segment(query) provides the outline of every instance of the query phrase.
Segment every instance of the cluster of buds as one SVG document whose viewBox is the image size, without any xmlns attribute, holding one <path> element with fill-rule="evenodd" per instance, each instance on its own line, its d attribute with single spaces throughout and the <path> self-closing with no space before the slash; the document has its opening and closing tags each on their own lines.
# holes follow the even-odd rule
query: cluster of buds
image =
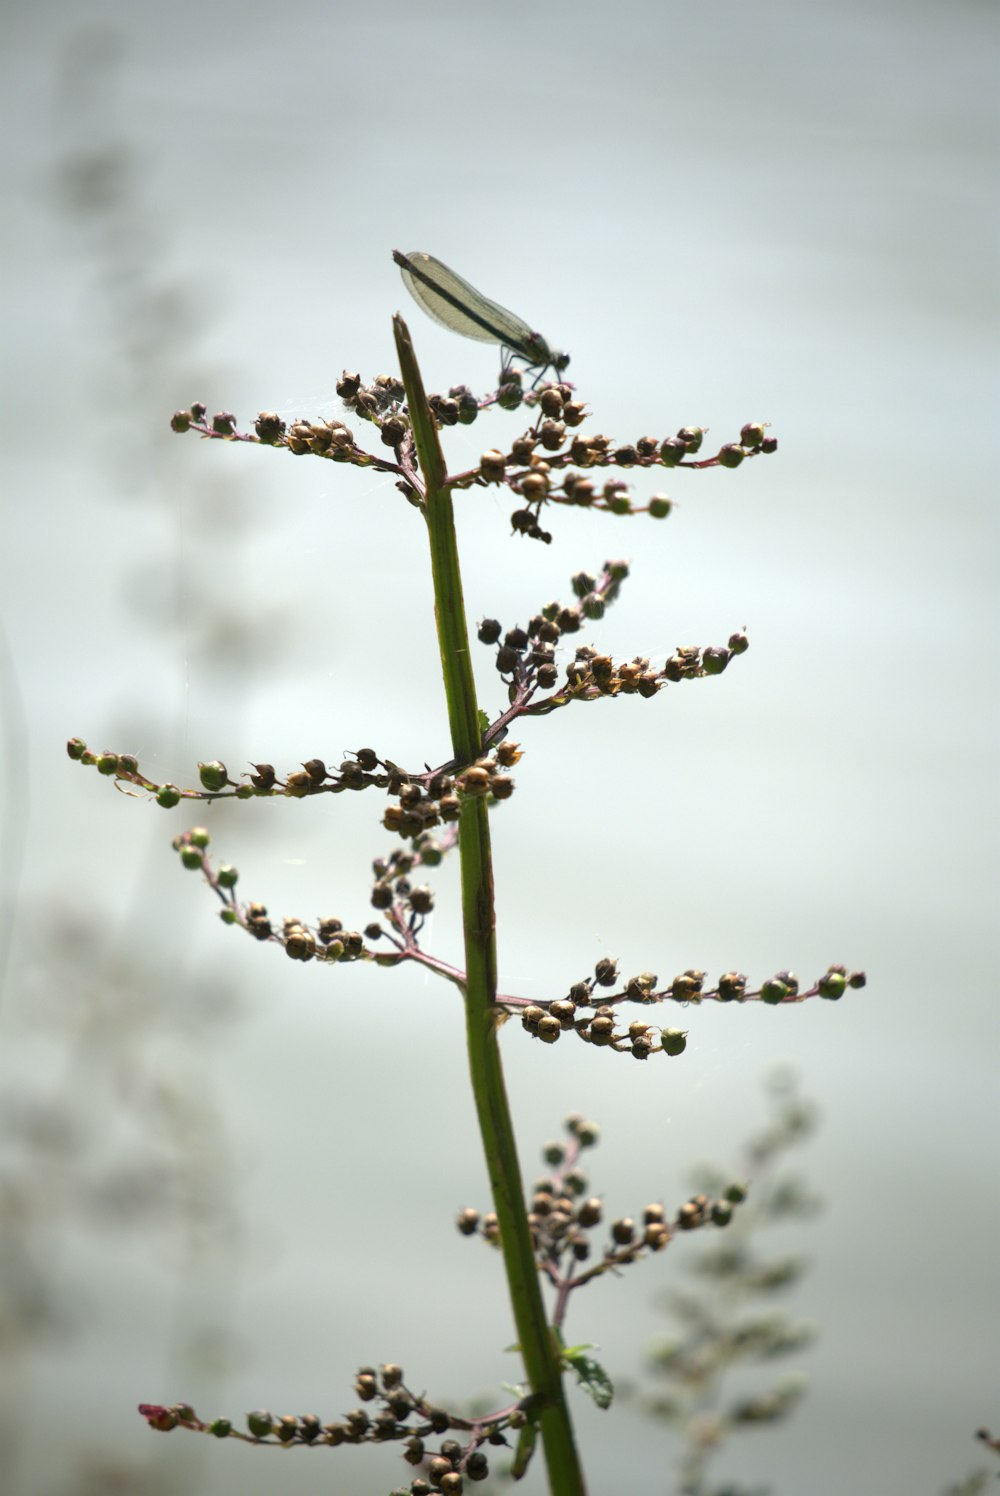
<svg viewBox="0 0 1000 1496">
<path fill-rule="evenodd" d="M 866 974 L 835 963 L 810 987 L 804 989 L 793 972 L 782 970 L 753 989 L 744 974 L 735 971 L 724 973 L 714 986 L 706 986 L 706 972 L 692 967 L 674 977 L 667 986 L 659 987 L 656 974 L 645 972 L 628 978 L 615 993 L 605 989 L 618 987 L 620 979 L 616 960 L 605 956 L 596 963 L 593 975 L 572 985 L 566 997 L 545 1003 L 500 999 L 521 1018 L 522 1028 L 545 1043 L 554 1044 L 564 1032 L 572 1032 L 589 1044 L 628 1054 L 641 1061 L 660 1051 L 672 1057 L 683 1053 L 687 1040 L 686 1032 L 677 1028 L 658 1028 L 641 1018 L 624 1025 L 615 1012 L 624 1003 L 649 1005 L 671 1000 L 686 1005 L 708 1001 L 729 1002 L 759 1001 L 771 1005 L 801 1002 L 811 998 L 839 999 L 848 988 L 859 989 L 866 985 Z"/>
<path fill-rule="evenodd" d="M 592 1014 L 579 1015 L 582 1003 L 571 994 L 568 998 L 552 1001 L 546 1007 L 533 1003 L 523 1006 L 520 1014 L 522 1026 L 527 1032 L 547 1043 L 555 1043 L 564 1031 L 571 1031 L 590 1044 L 632 1054 L 634 1058 L 645 1060 L 655 1053 L 663 1053 L 674 1058 L 684 1052 L 687 1042 L 686 1031 L 673 1027 L 659 1029 L 643 1019 L 632 1020 L 625 1031 L 617 1027 L 614 1007 L 599 1000 Z M 649 980 L 647 976 L 633 979 L 638 982 Z M 646 996 L 632 1000 L 647 1001 Z M 592 999 L 588 996 L 584 1001 L 589 1004 Z"/>
<path fill-rule="evenodd" d="M 433 891 L 425 884 L 413 884 L 411 874 L 420 867 L 437 867 L 457 840 L 457 828 L 452 827 L 439 840 L 421 832 L 409 847 L 395 849 L 388 856 L 375 859 L 373 863 L 374 880 L 371 895 L 371 904 L 376 909 L 387 913 L 394 928 L 416 934 L 434 906 Z M 380 924 L 374 922 L 365 929 L 366 939 L 379 939 L 385 932 Z"/>
<path fill-rule="evenodd" d="M 428 397 L 428 411 L 437 427 L 472 424 L 480 411 L 494 404 L 509 412 L 523 405 L 532 409 L 534 423 L 504 451 L 493 447 L 483 453 L 476 468 L 449 477 L 452 489 L 504 484 L 520 501 L 510 516 L 513 532 L 547 543 L 553 538 L 540 522 L 543 505 L 557 504 L 591 508 L 610 513 L 667 517 L 673 506 L 668 494 L 657 493 L 645 502 L 634 501 L 621 477 L 595 484 L 589 470 L 607 466 L 619 469 L 737 467 L 748 457 L 774 452 L 778 444 L 759 420 L 743 425 L 738 440 L 723 444 L 712 456 L 701 455 L 706 429 L 687 425 L 668 438 L 645 436 L 621 444 L 604 435 L 578 432 L 588 413 L 571 384 L 556 382 L 525 392 L 519 371 L 504 369 L 496 392 L 479 398 L 464 383 Z M 358 373 L 343 372 L 336 389 L 348 411 L 378 427 L 384 455 L 358 447 L 351 429 L 340 420 L 299 419 L 287 424 L 276 412 L 260 412 L 251 431 L 240 431 L 234 413 L 224 410 L 210 417 L 202 401 L 174 414 L 170 423 L 176 432 L 195 431 L 203 437 L 264 444 L 395 474 L 401 491 L 411 503 L 421 503 L 420 481 L 416 474 L 414 442 L 402 383 L 395 375 L 381 374 L 365 385 Z"/>
<path fill-rule="evenodd" d="M 568 434 L 567 428 L 578 426 L 586 416 L 585 406 L 574 398 L 571 387 L 553 384 L 537 395 L 544 416 L 535 426 L 512 443 L 508 454 L 494 448 L 483 453 L 474 472 L 461 475 L 461 483 L 505 484 L 523 503 L 510 515 L 514 532 L 545 541 L 552 539 L 540 524 L 541 509 L 547 502 L 595 509 L 619 515 L 647 513 L 654 518 L 666 518 L 674 505 L 666 494 L 658 493 L 644 503 L 634 502 L 623 479 L 611 479 L 599 485 L 585 472 L 589 469 L 612 466 L 624 469 L 722 466 L 735 469 L 747 457 L 776 451 L 777 440 L 767 435 L 763 422 L 745 423 L 738 441 L 725 444 L 711 457 L 698 457 L 706 433 L 699 427 L 683 427 L 675 436 L 662 439 L 645 435 L 633 443 L 618 444 L 602 434 Z M 502 388 L 497 403 L 504 404 Z"/>
<path fill-rule="evenodd" d="M 561 682 L 554 651 L 563 636 L 579 632 L 585 620 L 600 620 L 615 599 L 630 569 L 625 561 L 610 560 L 595 574 L 581 570 L 570 581 L 577 601 L 567 606 L 555 601 L 545 604 L 525 627 L 517 626 L 505 630 L 497 618 L 482 619 L 476 632 L 481 643 L 496 647 L 496 669 L 508 682 L 509 695 L 514 711 L 507 715 L 543 715 L 572 701 L 589 701 L 631 693 L 648 699 L 658 693 L 666 683 L 721 674 L 734 656 L 745 653 L 750 644 L 743 631 L 732 633 L 725 647 L 678 647 L 659 670 L 644 655 L 620 663 L 589 645 L 578 646 Z M 532 703 L 531 698 L 538 688 L 554 694 Z"/>
<path fill-rule="evenodd" d="M 468 1483 L 477 1484 L 489 1476 L 488 1446 L 507 1446 L 506 1431 L 522 1429 L 528 1416 L 520 1402 L 486 1417 L 472 1419 L 448 1413 L 406 1387 L 402 1367 L 389 1363 L 379 1368 L 360 1367 L 353 1387 L 360 1403 L 376 1407 L 357 1406 L 339 1420 L 323 1423 L 316 1414 L 274 1416 L 263 1408 L 246 1414 L 246 1432 L 224 1417 L 207 1422 L 199 1418 L 190 1404 L 179 1403 L 169 1406 L 141 1404 L 138 1410 L 152 1428 L 165 1433 L 179 1427 L 255 1445 L 333 1447 L 347 1445 L 403 1443 L 403 1459 L 419 1472 L 405 1488 L 397 1488 L 391 1496 L 460 1496 Z M 459 1433 L 462 1439 L 442 1436 Z"/>
<path fill-rule="evenodd" d="M 628 563 L 620 560 L 606 562 L 597 576 L 581 571 L 571 581 L 578 603 L 568 606 L 555 601 L 546 604 L 529 621 L 526 627 L 516 626 L 505 631 L 498 619 L 483 618 L 476 631 L 481 643 L 496 647 L 496 667 L 499 674 L 512 680 L 512 700 L 521 688 L 537 686 L 546 689 L 554 688 L 560 675 L 555 662 L 555 648 L 563 635 L 579 632 L 585 619 L 599 619 L 618 595 L 622 583 L 629 573 Z"/>
<path fill-rule="evenodd" d="M 220 915 L 224 923 L 238 925 L 258 940 L 279 943 L 291 959 L 307 962 L 315 957 L 321 960 L 350 962 L 362 958 L 371 959 L 373 953 L 365 946 L 365 938 L 360 932 L 345 929 L 341 921 L 332 917 L 322 917 L 312 926 L 293 916 L 285 917 L 280 928 L 275 927 L 265 906 L 258 902 L 242 903 L 236 896 L 239 871 L 230 864 L 213 865 L 208 854 L 211 838 L 206 828 L 195 827 L 176 836 L 172 844 L 185 868 L 200 871 L 224 904 Z"/>
<path fill-rule="evenodd" d="M 536 1180 L 526 1207 L 538 1268 L 560 1292 L 561 1306 L 570 1292 L 603 1273 L 640 1260 L 647 1252 L 657 1252 L 666 1247 L 678 1231 L 690 1231 L 710 1224 L 720 1227 L 729 1225 L 734 1208 L 743 1202 L 748 1192 L 745 1183 L 731 1182 L 714 1201 L 702 1193 L 691 1198 L 670 1216 L 661 1202 L 647 1203 L 639 1220 L 626 1216 L 608 1222 L 606 1244 L 595 1253 L 593 1235 L 604 1222 L 603 1200 L 589 1193 L 589 1178 L 579 1164 L 581 1151 L 596 1145 L 600 1137 L 597 1125 L 574 1113 L 564 1121 L 567 1140 L 546 1143 L 541 1156 L 550 1171 Z M 465 1236 L 478 1235 L 496 1247 L 501 1236 L 496 1216 L 466 1207 L 456 1219 L 458 1230 Z"/>
<path fill-rule="evenodd" d="M 507 771 L 521 758 L 520 746 L 510 742 L 501 742 L 471 763 L 461 767 L 453 766 L 422 775 L 410 775 L 398 770 L 389 775 L 388 792 L 398 798 L 398 803 L 387 807 L 382 820 L 385 829 L 405 840 L 423 834 L 442 823 L 458 822 L 462 801 L 466 797 L 496 801 L 508 799 L 514 791 L 514 782 Z"/>
<path fill-rule="evenodd" d="M 143 774 L 135 755 L 109 750 L 99 752 L 91 749 L 81 738 L 68 739 L 67 752 L 71 759 L 96 768 L 104 775 L 128 782 L 152 794 L 158 804 L 167 809 L 175 807 L 182 799 L 211 800 L 226 798 L 247 799 L 281 796 L 301 798 L 321 793 L 336 793 L 370 787 L 389 788 L 395 769 L 369 748 L 362 748 L 332 768 L 320 757 L 310 758 L 281 778 L 271 763 L 257 763 L 234 780 L 222 760 L 198 762 L 199 788 L 182 788 L 170 783 L 160 784 Z"/>
<path fill-rule="evenodd" d="M 399 802 L 388 807 L 383 818 L 384 827 L 405 839 L 413 838 L 442 823 L 458 821 L 462 796 L 489 797 L 496 801 L 509 798 L 515 785 L 507 772 L 522 756 L 518 744 L 503 742 L 473 762 L 461 767 L 451 764 L 440 769 L 414 774 L 379 756 L 370 748 L 362 748 L 333 767 L 315 756 L 281 778 L 271 763 L 257 763 L 235 780 L 222 760 L 198 762 L 200 789 L 182 789 L 171 783 L 159 784 L 142 773 L 135 755 L 113 751 L 94 752 L 80 737 L 68 740 L 67 751 L 71 758 L 148 792 L 163 808 L 172 809 L 184 799 L 208 801 L 226 798 L 244 799 L 281 796 L 299 799 L 319 794 L 359 790 L 374 786 L 385 790 Z"/>
</svg>

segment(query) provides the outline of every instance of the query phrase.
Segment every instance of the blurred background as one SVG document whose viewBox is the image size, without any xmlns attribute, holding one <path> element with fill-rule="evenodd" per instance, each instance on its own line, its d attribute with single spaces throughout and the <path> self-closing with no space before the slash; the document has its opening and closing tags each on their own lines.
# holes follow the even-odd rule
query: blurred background
<svg viewBox="0 0 1000 1496">
<path fill-rule="evenodd" d="M 612 953 L 626 972 L 742 969 L 756 981 L 789 966 L 807 982 L 836 960 L 868 970 L 869 986 L 836 1004 L 687 1010 L 688 1053 L 645 1066 L 571 1042 L 543 1049 L 510 1024 L 503 1043 L 526 1175 L 571 1109 L 602 1124 L 590 1180 L 614 1216 L 685 1198 L 690 1167 L 710 1158 L 732 1171 L 765 1111 L 761 1080 L 776 1059 L 793 1064 L 822 1121 L 797 1161 L 825 1213 L 787 1237 L 812 1263 L 785 1306 L 818 1324 L 806 1397 L 787 1426 L 733 1441 L 716 1475 L 782 1496 L 934 1496 L 989 1462 L 972 1431 L 1000 1424 L 997 1294 L 998 1027 L 989 911 L 996 888 L 995 523 L 997 23 L 988 3 L 609 5 L 286 4 L 278 9 L 13 1 L 5 9 L 3 168 L 3 803 L 2 844 L 0 1461 L 5 1496 L 385 1494 L 405 1473 L 390 1450 L 270 1451 L 147 1430 L 134 1405 L 188 1398 L 206 1418 L 254 1408 L 341 1415 L 357 1365 L 394 1359 L 441 1403 L 517 1376 L 498 1257 L 453 1229 L 460 1206 L 488 1206 L 455 993 L 414 973 L 298 965 L 220 925 L 211 893 L 180 869 L 169 840 L 197 819 L 271 913 L 366 922 L 371 859 L 389 848 L 376 795 L 163 811 L 68 763 L 66 737 L 136 753 L 154 779 L 192 784 L 198 759 L 291 766 L 369 744 L 402 763 L 448 754 L 422 526 L 387 479 L 277 452 L 170 435 L 175 407 L 333 415 L 340 370 L 392 371 L 391 312 L 407 316 L 430 389 L 495 381 L 495 350 L 448 335 L 410 303 L 389 251 L 428 249 L 567 350 L 595 429 L 623 440 L 703 423 L 718 446 L 750 419 L 770 420 L 781 451 L 731 472 L 639 474 L 634 491 L 677 500 L 666 522 L 556 509 L 549 547 L 510 537 L 509 499 L 474 491 L 459 503 L 469 612 L 514 625 L 609 556 L 630 558 L 633 575 L 593 640 L 617 656 L 718 643 L 745 625 L 752 648 L 723 678 L 565 712 L 524 726 L 516 797 L 494 819 L 502 988 L 554 997 Z M 634 1384 L 700 1236 L 580 1295 L 569 1324 L 619 1382 Z M 674 1492 L 677 1440 L 633 1401 L 606 1414 L 574 1397 L 593 1493 Z M 448 434 L 449 458 L 463 468 L 524 425 L 502 414 Z M 441 869 L 429 946 L 458 959 L 454 869 Z M 489 649 L 477 661 L 486 709 L 504 702 Z"/>
</svg>

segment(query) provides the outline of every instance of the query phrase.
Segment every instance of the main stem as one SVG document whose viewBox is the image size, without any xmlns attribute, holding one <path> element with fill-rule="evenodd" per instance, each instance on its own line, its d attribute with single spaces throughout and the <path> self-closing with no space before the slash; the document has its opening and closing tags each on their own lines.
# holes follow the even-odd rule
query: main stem
<svg viewBox="0 0 1000 1496">
<path fill-rule="evenodd" d="M 539 1403 L 538 1419 L 552 1496 L 587 1496 L 564 1392 L 559 1351 L 547 1321 L 524 1203 L 524 1192 L 499 1051 L 493 873 L 487 807 L 482 797 L 464 797 L 458 826 L 466 968 L 465 1002 L 470 1076 L 487 1165 L 513 1313 L 528 1382 Z M 469 764 L 480 753 L 481 733 L 469 644 L 452 503 L 444 461 L 407 327 L 397 315 L 394 330 L 410 419 L 425 485 L 425 517 L 429 535 L 437 628 L 454 758 Z"/>
</svg>

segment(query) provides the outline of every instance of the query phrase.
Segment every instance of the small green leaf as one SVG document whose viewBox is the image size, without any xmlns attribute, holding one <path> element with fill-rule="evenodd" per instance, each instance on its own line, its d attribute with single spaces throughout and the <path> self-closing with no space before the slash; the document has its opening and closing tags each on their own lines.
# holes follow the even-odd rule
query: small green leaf
<svg viewBox="0 0 1000 1496">
<path fill-rule="evenodd" d="M 582 1389 L 588 1393 L 602 1410 L 609 1408 L 613 1400 L 614 1390 L 611 1380 L 604 1368 L 595 1360 L 577 1348 L 573 1348 L 572 1352 L 564 1352 L 564 1361 L 574 1372 Z"/>
<path fill-rule="evenodd" d="M 538 1432 L 537 1425 L 529 1419 L 524 1425 L 520 1432 L 511 1471 L 511 1475 L 514 1480 L 521 1480 L 526 1473 L 536 1445 Z"/>
<path fill-rule="evenodd" d="M 481 741 L 490 727 L 490 720 L 486 712 L 482 708 L 478 708 L 477 715 Z"/>
</svg>

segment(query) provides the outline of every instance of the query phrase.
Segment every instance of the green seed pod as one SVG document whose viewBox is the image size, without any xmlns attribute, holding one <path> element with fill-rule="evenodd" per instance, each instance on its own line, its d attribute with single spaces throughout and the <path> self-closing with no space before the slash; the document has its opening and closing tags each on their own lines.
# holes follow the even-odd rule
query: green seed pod
<svg viewBox="0 0 1000 1496">
<path fill-rule="evenodd" d="M 845 975 L 839 972 L 829 971 L 817 983 L 819 995 L 824 998 L 834 1000 L 839 999 L 847 988 L 847 981 Z"/>
<path fill-rule="evenodd" d="M 667 517 L 671 512 L 673 506 L 671 501 L 666 495 L 658 494 L 649 499 L 648 512 L 652 518 L 661 519 Z"/>
<path fill-rule="evenodd" d="M 209 1425 L 209 1432 L 217 1438 L 227 1438 L 230 1434 L 232 1430 L 232 1425 L 230 1420 L 225 1418 L 218 1418 Z"/>
<path fill-rule="evenodd" d="M 704 674 L 712 676 L 721 674 L 727 667 L 731 657 L 731 653 L 728 649 L 717 647 L 709 647 L 703 651 L 701 663 Z"/>
<path fill-rule="evenodd" d="M 224 888 L 231 888 L 235 886 L 238 880 L 238 870 L 234 866 L 227 864 L 222 864 L 218 869 L 216 877 L 219 885 Z"/>
<path fill-rule="evenodd" d="M 188 869 L 192 870 L 201 869 L 203 865 L 203 857 L 201 851 L 197 848 L 189 845 L 185 845 L 180 850 L 180 855 L 183 866 Z"/>
<path fill-rule="evenodd" d="M 178 788 L 171 784 L 163 784 L 156 793 L 156 803 L 165 808 L 173 808 L 180 802 L 181 794 Z"/>
<path fill-rule="evenodd" d="M 202 786 L 206 789 L 213 792 L 222 790 L 228 784 L 228 777 L 226 766 L 218 760 L 205 763 L 198 762 L 199 774 Z"/>
<path fill-rule="evenodd" d="M 686 1032 L 677 1028 L 666 1028 L 661 1031 L 661 1046 L 664 1053 L 671 1056 L 677 1056 L 684 1052 L 687 1046 L 687 1036 Z"/>
<path fill-rule="evenodd" d="M 187 834 L 187 838 L 190 843 L 195 846 L 204 849 L 209 846 L 211 839 L 210 834 L 206 828 L 202 827 L 196 827 L 189 830 Z"/>
<path fill-rule="evenodd" d="M 720 448 L 717 457 L 719 465 L 726 468 L 736 468 L 742 463 L 746 455 L 744 449 L 736 443 L 729 443 Z"/>
<path fill-rule="evenodd" d="M 268 1436 L 273 1432 L 274 1420 L 271 1414 L 264 1410 L 256 1410 L 247 1414 L 246 1419 L 249 1432 L 256 1438 L 262 1439 Z"/>
<path fill-rule="evenodd" d="M 96 763 L 99 773 L 109 776 L 113 775 L 117 772 L 119 765 L 119 759 L 117 754 L 110 752 L 103 752 L 97 756 Z"/>
</svg>

